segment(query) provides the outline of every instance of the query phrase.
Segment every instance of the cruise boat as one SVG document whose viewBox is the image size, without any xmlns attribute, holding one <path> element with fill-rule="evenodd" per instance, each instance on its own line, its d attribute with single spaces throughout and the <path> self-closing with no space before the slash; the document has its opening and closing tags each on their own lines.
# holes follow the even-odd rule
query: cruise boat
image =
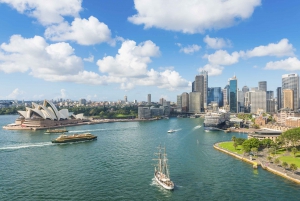
<svg viewBox="0 0 300 201">
<path fill-rule="evenodd" d="M 171 133 L 175 132 L 175 130 L 171 129 L 166 132 Z"/>
<path fill-rule="evenodd" d="M 226 110 L 220 110 L 217 112 L 212 112 L 206 113 L 203 125 L 205 130 L 222 130 L 227 128 L 229 124 L 230 117 L 230 113 L 225 111 Z"/>
<path fill-rule="evenodd" d="M 158 160 L 158 162 L 156 166 L 155 167 L 154 177 L 158 184 L 159 184 L 164 188 L 168 190 L 173 190 L 174 188 L 174 184 L 171 180 L 169 174 L 169 172 L 167 162 L 167 158 L 165 146 L 163 149 L 160 145 L 158 148 L 158 153 L 156 153 L 158 156 L 158 158 L 153 160 Z"/>
<path fill-rule="evenodd" d="M 77 134 L 69 135 L 70 136 L 66 135 L 60 135 L 59 137 L 54 140 L 52 140 L 52 143 L 65 143 L 74 142 L 85 141 L 96 140 L 97 138 L 97 136 L 93 135 L 90 133 L 85 133 L 81 134 Z"/>
</svg>

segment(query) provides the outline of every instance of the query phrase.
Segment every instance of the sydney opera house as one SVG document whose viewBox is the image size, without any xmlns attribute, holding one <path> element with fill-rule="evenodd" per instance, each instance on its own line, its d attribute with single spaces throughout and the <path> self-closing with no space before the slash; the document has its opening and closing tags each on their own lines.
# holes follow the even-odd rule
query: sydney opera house
<svg viewBox="0 0 300 201">
<path fill-rule="evenodd" d="M 55 105 L 51 102 L 45 99 L 42 105 L 35 104 L 37 103 L 32 102 L 32 108 L 26 107 L 26 111 L 17 111 L 20 115 L 20 117 L 16 119 L 15 123 L 13 124 L 8 125 L 2 128 L 9 129 L 18 129 L 16 128 L 25 129 L 38 129 L 55 127 L 59 127 L 63 126 L 72 125 L 84 122 L 84 119 L 83 114 L 73 115 L 70 116 L 69 113 L 68 109 L 66 109 L 58 110 Z"/>
</svg>

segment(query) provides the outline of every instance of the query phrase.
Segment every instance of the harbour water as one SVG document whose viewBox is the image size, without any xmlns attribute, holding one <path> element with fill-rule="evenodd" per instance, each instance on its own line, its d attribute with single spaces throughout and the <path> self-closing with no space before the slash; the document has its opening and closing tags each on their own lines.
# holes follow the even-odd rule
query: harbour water
<svg viewBox="0 0 300 201">
<path fill-rule="evenodd" d="M 1 126 L 14 122 L 16 115 L 0 116 L 0 200 L 136 200 L 299 200 L 300 196 L 299 185 L 261 169 L 255 170 L 250 165 L 214 149 L 212 145 L 216 142 L 230 140 L 233 134 L 237 137 L 247 137 L 241 133 L 226 133 L 219 131 L 204 132 L 201 119 L 172 118 L 163 120 L 147 122 L 124 122 L 68 127 L 69 134 L 84 132 L 88 132 L 98 136 L 98 141 L 61 145 L 53 144 L 50 142 L 60 134 L 44 134 L 44 131 L 19 131 L 3 130 Z M 168 155 L 170 175 L 175 184 L 174 191 L 165 190 L 156 184 L 153 174 L 155 161 L 152 160 L 159 144 L 164 145 Z M 166 133 L 171 129 L 177 130 L 173 133 Z"/>
</svg>

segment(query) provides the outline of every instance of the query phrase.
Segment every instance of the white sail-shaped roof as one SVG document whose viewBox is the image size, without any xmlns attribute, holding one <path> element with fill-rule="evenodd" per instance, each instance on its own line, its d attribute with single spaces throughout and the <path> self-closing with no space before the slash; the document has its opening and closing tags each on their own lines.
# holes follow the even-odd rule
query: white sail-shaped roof
<svg viewBox="0 0 300 201">
<path fill-rule="evenodd" d="M 69 113 L 68 109 L 63 109 L 59 111 L 57 109 L 53 103 L 48 101 L 49 100 L 44 100 L 44 101 L 43 105 L 39 105 L 33 102 L 32 103 L 32 108 L 26 107 L 26 111 L 18 111 L 19 114 L 25 118 L 31 118 L 32 114 L 34 113 L 34 114 L 39 116 L 44 119 L 58 120 L 68 119 L 69 117 Z M 48 104 L 48 108 L 47 106 Z"/>
</svg>

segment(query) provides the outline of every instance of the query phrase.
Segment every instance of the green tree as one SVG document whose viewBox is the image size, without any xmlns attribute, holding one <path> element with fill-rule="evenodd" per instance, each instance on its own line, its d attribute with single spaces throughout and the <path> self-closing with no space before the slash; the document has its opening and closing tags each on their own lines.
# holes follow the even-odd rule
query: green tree
<svg viewBox="0 0 300 201">
<path fill-rule="evenodd" d="M 232 136 L 231 140 L 235 142 L 236 141 L 236 137 L 234 136 Z"/>
<path fill-rule="evenodd" d="M 291 165 L 290 163 L 290 169 L 295 173 L 296 172 L 298 168 L 296 164 L 292 163 Z"/>
<path fill-rule="evenodd" d="M 291 150 L 295 158 L 297 152 L 298 152 L 297 148 L 295 147 L 294 146 Z"/>
<path fill-rule="evenodd" d="M 237 141 L 236 143 L 234 140 L 233 145 L 236 151 L 236 149 L 237 145 L 238 147 Z"/>
<path fill-rule="evenodd" d="M 251 147 L 251 151 L 255 157 L 256 155 L 257 157 L 258 149 L 257 147 L 253 147 L 252 149 Z"/>
<path fill-rule="evenodd" d="M 280 162 L 280 161 L 277 157 L 274 161 L 274 162 L 277 166 Z"/>
<path fill-rule="evenodd" d="M 285 170 L 288 166 L 288 163 L 287 162 L 283 162 L 282 165 L 282 166 Z"/>
</svg>

